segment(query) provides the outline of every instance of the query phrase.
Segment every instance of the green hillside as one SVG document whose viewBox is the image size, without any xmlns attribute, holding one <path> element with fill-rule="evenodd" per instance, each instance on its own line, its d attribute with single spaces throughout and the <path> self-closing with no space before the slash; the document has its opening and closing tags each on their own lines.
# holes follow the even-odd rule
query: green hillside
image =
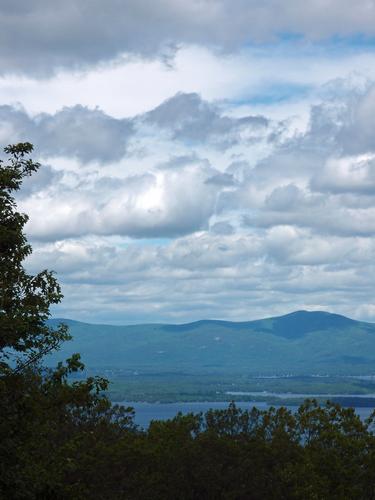
<svg viewBox="0 0 375 500">
<path fill-rule="evenodd" d="M 355 321 L 339 315 L 322 312 L 297 311 L 283 316 L 248 322 L 211 321 L 206 320 L 180 325 L 152 324 L 125 326 L 95 325 L 68 320 L 51 320 L 52 323 L 64 322 L 69 325 L 73 341 L 66 343 L 58 353 L 50 356 L 48 364 L 53 364 L 75 352 L 80 352 L 87 368 L 125 370 L 145 374 L 149 373 L 224 374 L 268 375 L 277 374 L 329 374 L 333 375 L 368 374 L 375 372 L 375 324 Z"/>
</svg>

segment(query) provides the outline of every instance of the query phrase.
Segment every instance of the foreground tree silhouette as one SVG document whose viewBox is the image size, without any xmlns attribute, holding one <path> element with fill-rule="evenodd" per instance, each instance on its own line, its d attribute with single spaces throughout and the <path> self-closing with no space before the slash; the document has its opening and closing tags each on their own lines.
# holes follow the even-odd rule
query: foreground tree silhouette
<svg viewBox="0 0 375 500">
<path fill-rule="evenodd" d="M 52 273 L 45 270 L 33 276 L 27 273 L 23 266 L 23 261 L 31 252 L 31 247 L 27 242 L 23 232 L 28 216 L 17 211 L 13 193 L 20 189 L 23 179 L 37 170 L 41 166 L 26 157 L 34 150 L 30 142 L 7 146 L 4 151 L 9 157 L 8 161 L 0 160 L 0 367 L 3 372 L 10 370 L 20 371 L 28 365 L 36 362 L 49 351 L 58 347 L 61 342 L 70 338 L 63 324 L 56 331 L 45 324 L 50 314 L 49 310 L 51 305 L 61 301 L 62 295 L 60 287 Z"/>
</svg>

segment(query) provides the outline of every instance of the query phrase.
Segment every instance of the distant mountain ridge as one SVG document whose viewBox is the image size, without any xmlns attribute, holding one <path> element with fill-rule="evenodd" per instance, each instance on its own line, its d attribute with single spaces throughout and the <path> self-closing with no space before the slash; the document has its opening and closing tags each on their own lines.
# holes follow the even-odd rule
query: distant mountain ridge
<svg viewBox="0 0 375 500">
<path fill-rule="evenodd" d="M 134 370 L 146 372 L 174 371 L 212 373 L 276 373 L 284 372 L 307 373 L 360 373 L 375 372 L 375 324 L 357 321 L 340 315 L 321 311 L 297 311 L 282 316 L 243 322 L 235 322 L 216 320 L 204 320 L 183 324 L 151 324 L 122 326 L 89 324 L 70 320 L 52 319 L 49 324 L 67 323 L 74 340 L 65 344 L 61 350 L 50 358 L 51 363 L 64 358 L 74 352 L 80 352 L 87 366 Z"/>
<path fill-rule="evenodd" d="M 220 320 L 204 320 L 178 325 L 163 325 L 164 330 L 172 330 L 177 329 L 181 331 L 187 331 L 196 329 L 203 325 L 207 324 L 220 326 L 232 329 L 239 329 L 248 328 L 252 330 L 257 329 L 261 331 L 269 332 L 275 335 L 287 338 L 297 338 L 315 330 L 323 330 L 331 328 L 338 328 L 352 326 L 359 322 L 341 315 L 330 313 L 323 311 L 310 311 L 300 310 L 285 315 L 258 320 L 242 322 L 235 322 Z"/>
</svg>

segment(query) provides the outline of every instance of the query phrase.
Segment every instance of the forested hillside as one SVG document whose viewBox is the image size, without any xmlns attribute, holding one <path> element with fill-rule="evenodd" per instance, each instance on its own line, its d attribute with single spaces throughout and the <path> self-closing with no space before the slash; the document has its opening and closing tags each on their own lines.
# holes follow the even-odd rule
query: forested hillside
<svg viewBox="0 0 375 500">
<path fill-rule="evenodd" d="M 342 374 L 349 375 L 371 373 L 375 364 L 375 324 L 356 321 L 333 313 L 298 311 L 284 316 L 248 322 L 202 321 L 182 325 L 164 324 L 152 324 L 125 326 L 95 325 L 68 320 L 51 320 L 49 324 L 56 326 L 61 322 L 68 324 L 73 341 L 65 343 L 60 351 L 52 356 L 47 362 L 54 363 L 76 352 L 83 354 L 87 367 L 135 370 L 143 373 L 175 372 L 217 374 L 223 375 L 292 373 L 301 375 L 321 373 L 333 375 Z"/>
</svg>

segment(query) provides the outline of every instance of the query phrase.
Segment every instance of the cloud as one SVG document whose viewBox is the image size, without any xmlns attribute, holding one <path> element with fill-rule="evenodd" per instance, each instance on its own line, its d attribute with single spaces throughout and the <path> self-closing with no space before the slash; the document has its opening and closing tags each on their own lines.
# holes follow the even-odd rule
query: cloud
<svg viewBox="0 0 375 500">
<path fill-rule="evenodd" d="M 332 0 L 327 4 L 309 0 L 302 5 L 299 0 L 275 1 L 241 0 L 234 5 L 228 0 L 195 0 L 183 3 L 172 0 L 126 0 L 120 3 L 115 0 L 107 0 L 105 6 L 98 0 L 81 3 L 77 0 L 67 0 L 59 5 L 45 0 L 23 0 L 1 2 L 0 12 L 1 32 L 0 55 L 3 72 L 17 72 L 43 76 L 61 68 L 77 69 L 110 60 L 125 54 L 147 57 L 162 56 L 168 60 L 180 44 L 200 44 L 232 50 L 246 43 L 270 41 L 280 38 L 280 33 L 295 35 L 314 40 L 336 36 L 375 35 L 375 10 L 371 1 L 358 0 L 354 9 L 351 0 Z"/>
<path fill-rule="evenodd" d="M 322 169 L 311 177 L 310 185 L 312 190 L 323 192 L 338 193 L 356 193 L 360 195 L 375 195 L 375 158 L 372 156 L 360 156 L 358 157 L 353 157 L 333 158 L 328 160 Z"/>
<path fill-rule="evenodd" d="M 117 120 L 97 109 L 93 110 L 78 105 L 71 108 L 64 108 L 60 111 L 52 115 L 44 113 L 31 118 L 23 109 L 3 104 L 0 108 L 0 136 L 3 143 L 29 141 L 37 145 L 38 153 L 48 157 L 64 156 L 69 157 L 75 157 L 83 162 L 93 161 L 98 162 L 108 162 L 117 160 L 124 156 L 129 138 L 132 134 L 132 126 L 129 120 Z"/>
<path fill-rule="evenodd" d="M 346 111 L 343 125 L 340 129 L 337 136 L 337 140 L 346 155 L 352 155 L 370 152 L 375 152 L 375 138 L 372 132 L 375 126 L 375 86 L 371 85 L 366 92 L 361 94 L 352 96 L 347 105 L 345 111 Z"/>
<path fill-rule="evenodd" d="M 29 262 L 30 268 L 49 267 L 59 272 L 67 299 L 58 314 L 94 321 L 185 321 L 207 317 L 246 319 L 284 313 L 297 308 L 322 308 L 366 319 L 371 318 L 371 296 L 375 274 L 374 260 L 375 206 L 374 155 L 370 132 L 354 149 L 348 147 L 350 133 L 371 126 L 371 117 L 360 111 L 372 102 L 373 84 L 354 85 L 337 82 L 321 90 L 321 102 L 313 105 L 306 126 L 296 130 L 289 119 L 274 121 L 225 103 L 210 102 L 195 93 L 180 93 L 162 102 L 152 110 L 126 119 L 112 117 L 99 110 L 73 107 L 51 114 L 28 115 L 18 107 L 1 107 L 0 134 L 33 132 L 42 145 L 40 151 L 49 165 L 26 189 L 19 205 L 31 217 L 26 229 L 36 248 Z M 66 129 L 72 121 L 71 135 Z"/>
<path fill-rule="evenodd" d="M 62 315 L 68 311 L 71 316 L 90 320 L 118 322 L 149 321 L 185 321 L 202 318 L 224 318 L 238 320 L 267 316 L 271 313 L 284 313 L 298 307 L 318 308 L 323 303 L 325 308 L 353 315 L 368 302 L 368 293 L 373 287 L 375 247 L 374 242 L 366 238 L 321 237 L 293 227 L 277 227 L 255 234 L 213 234 L 205 231 L 176 239 L 167 243 L 148 245 L 129 243 L 120 247 L 106 239 L 90 237 L 37 245 L 28 265 L 31 270 L 37 270 L 42 265 L 54 268 L 63 279 L 63 289 L 67 297 L 57 314 Z"/>
<path fill-rule="evenodd" d="M 76 106 L 72 108 L 65 108 L 54 115 L 42 115 L 35 118 L 36 132 L 35 143 L 41 145 L 44 154 L 50 156 L 75 156 L 84 162 L 93 161 L 105 162 L 117 160 L 124 156 L 129 138 L 132 134 L 132 126 L 129 120 L 117 120 L 98 110 L 90 110 L 81 106 Z"/>
<path fill-rule="evenodd" d="M 353 198 L 349 198 L 334 196 L 327 196 L 311 193 L 302 190 L 293 185 L 277 188 L 265 199 L 265 203 L 251 214 L 243 217 L 244 224 L 248 226 L 269 228 L 269 227 L 290 225 L 305 228 L 309 228 L 321 234 L 328 234 L 346 236 L 373 236 L 375 232 L 375 198 L 366 206 L 353 202 Z"/>
<path fill-rule="evenodd" d="M 262 116 L 246 116 L 239 118 L 228 117 L 216 106 L 202 99 L 199 95 L 179 93 L 149 112 L 130 118 L 115 118 L 108 115 L 98 108 L 92 109 L 79 105 L 71 107 L 65 107 L 53 114 L 43 113 L 31 116 L 21 106 L 0 105 L 0 138 L 4 144 L 27 140 L 37 145 L 37 152 L 44 158 L 62 157 L 75 158 L 83 163 L 94 162 L 103 164 L 119 161 L 129 153 L 131 141 L 138 144 L 146 138 L 151 136 L 153 149 L 158 138 L 180 142 L 190 149 L 167 160 L 163 165 L 175 163 L 186 163 L 197 160 L 198 156 L 191 148 L 210 142 L 211 146 L 223 150 L 230 148 L 242 142 L 255 142 L 265 140 L 273 131 L 270 121 Z M 163 130 L 167 136 L 160 136 Z"/>
<path fill-rule="evenodd" d="M 215 105 L 205 101 L 196 93 L 179 93 L 174 96 L 143 116 L 142 120 L 159 128 L 169 131 L 172 139 L 179 140 L 194 144 L 209 141 L 220 148 L 226 148 L 246 139 L 241 132 L 248 132 L 247 141 L 252 136 L 256 138 L 263 135 L 269 124 L 269 120 L 262 116 L 248 116 L 240 118 L 233 118 L 226 116 Z"/>
<path fill-rule="evenodd" d="M 374 94 L 372 84 L 361 89 L 348 87 L 333 100 L 312 107 L 309 123 L 306 130 L 281 140 L 271 149 L 271 153 L 260 160 L 252 167 L 243 162 L 231 164 L 228 169 L 237 180 L 233 188 L 220 194 L 217 208 L 219 213 L 224 216 L 228 211 L 236 211 L 246 227 L 254 229 L 280 227 L 285 226 L 297 228 L 305 228 L 322 235 L 334 235 L 346 238 L 353 236 L 372 237 L 375 231 L 374 219 L 375 213 L 375 172 L 374 155 L 372 151 L 371 134 L 364 134 L 367 139 L 356 143 L 356 135 L 363 129 L 368 130 L 369 122 L 363 119 L 362 108 Z M 352 139 L 346 136 L 350 128 L 353 128 Z"/>
<path fill-rule="evenodd" d="M 215 173 L 214 169 L 193 165 L 174 171 L 157 171 L 115 180 L 102 177 L 87 178 L 84 183 L 79 179 L 75 187 L 62 183 L 50 189 L 21 200 L 21 208 L 32 216 L 26 229 L 33 238 L 45 240 L 83 236 L 88 234 L 132 236 L 136 238 L 157 237 L 170 237 L 197 231 L 207 226 L 210 216 L 214 213 L 219 186 L 205 181 Z"/>
<path fill-rule="evenodd" d="M 35 156 L 44 166 L 26 182 L 17 197 L 20 208 L 31 216 L 26 231 L 36 250 L 27 263 L 32 272 L 46 267 L 57 270 L 66 297 L 57 314 L 83 320 L 112 322 L 189 321 L 206 317 L 240 320 L 279 314 L 300 308 L 327 309 L 364 319 L 375 319 L 373 296 L 375 249 L 375 121 L 375 9 L 373 1 L 331 0 L 327 2 L 291 0 L 193 0 L 185 3 L 174 0 L 126 0 L 49 2 L 45 0 L 4 0 L 0 6 L 0 95 L 0 140 L 4 144 L 27 140 L 36 144 Z"/>
<path fill-rule="evenodd" d="M 31 176 L 25 178 L 22 185 L 22 189 L 17 193 L 17 199 L 24 199 L 34 195 L 40 194 L 44 191 L 49 189 L 52 186 L 58 184 L 62 181 L 64 175 L 62 171 L 58 171 L 49 165 L 43 165 L 43 167 L 41 168 Z"/>
<path fill-rule="evenodd" d="M 357 83 L 344 79 L 339 79 L 326 84 L 326 92 L 323 92 L 323 100 L 317 104 L 313 105 L 310 112 L 309 128 L 306 134 L 298 139 L 299 146 L 309 150 L 313 148 L 321 153 L 335 154 L 339 156 L 350 156 L 361 155 L 375 152 L 375 139 L 371 131 L 375 125 L 375 86 L 373 80 Z"/>
<path fill-rule="evenodd" d="M 372 93 L 372 86 L 367 86 L 364 90 L 350 89 L 334 102 L 312 107 L 309 125 L 305 132 L 290 135 L 287 121 L 282 125 L 287 133 L 276 141 L 269 137 L 278 126 L 263 116 L 248 115 L 236 117 L 226 114 L 216 105 L 203 100 L 199 95 L 178 93 L 149 112 L 127 119 L 113 118 L 99 110 L 92 110 L 79 106 L 64 109 L 52 115 L 44 113 L 31 118 L 23 109 L 7 106 L 0 107 L 1 135 L 35 139 L 42 157 L 73 157 L 79 161 L 68 176 L 66 168 L 48 169 L 37 177 L 29 192 L 23 193 L 22 206 L 32 217 L 27 229 L 34 238 L 47 240 L 88 235 L 119 235 L 137 238 L 175 237 L 213 227 L 223 220 L 230 220 L 231 227 L 268 228 L 279 226 L 291 226 L 310 229 L 321 234 L 371 236 L 374 232 L 374 168 L 372 154 L 346 156 L 339 139 L 355 116 L 360 115 L 357 111 Z M 246 160 L 261 143 L 267 143 L 269 154 L 252 164 Z M 100 169 L 105 163 L 107 171 Z"/>
</svg>

